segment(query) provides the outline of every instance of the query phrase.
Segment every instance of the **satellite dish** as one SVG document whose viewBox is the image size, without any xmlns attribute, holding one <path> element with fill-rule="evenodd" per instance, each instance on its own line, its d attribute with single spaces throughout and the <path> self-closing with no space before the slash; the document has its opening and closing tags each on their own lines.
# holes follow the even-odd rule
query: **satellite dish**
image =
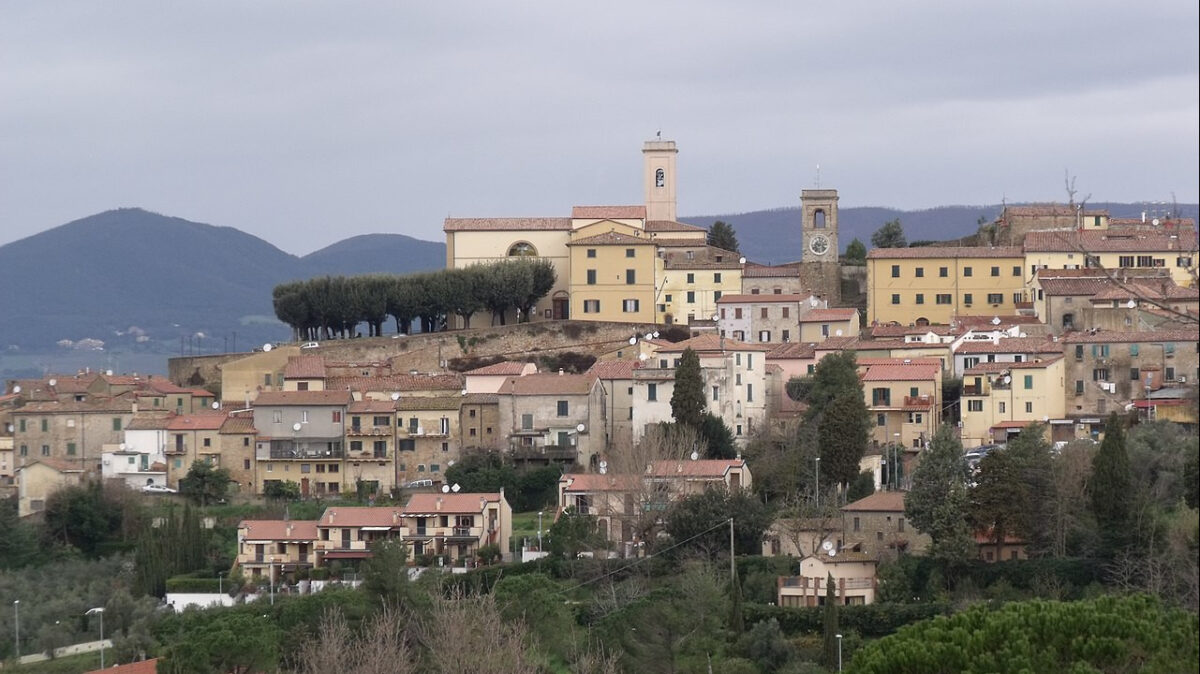
<svg viewBox="0 0 1200 674">
<path fill-rule="evenodd" d="M 263 352 L 268 352 L 272 350 L 274 348 L 272 344 L 270 343 L 265 343 L 262 348 Z"/>
<path fill-rule="evenodd" d="M 1007 384 L 1011 383 L 1011 377 L 1007 375 L 1003 376 L 1003 381 L 1006 385 Z"/>
<path fill-rule="evenodd" d="M 293 430 L 298 432 L 302 428 L 302 424 L 298 422 L 297 422 L 293 424 Z"/>
<path fill-rule="evenodd" d="M 13 394 L 14 393 L 20 393 L 21 389 L 21 385 L 14 385 L 12 389 Z"/>
<path fill-rule="evenodd" d="M 113 371 L 112 369 L 108 369 L 105 371 L 105 375 L 107 376 L 111 376 L 113 375 Z"/>
<path fill-rule="evenodd" d="M 836 556 L 837 552 L 836 548 L 834 549 L 833 549 L 828 552 L 828 556 L 832 558 Z"/>
<path fill-rule="evenodd" d="M 998 325 L 1001 323 L 1001 319 L 998 317 L 994 317 L 991 322 L 994 325 Z"/>
<path fill-rule="evenodd" d="M 657 339 L 660 335 L 659 331 L 655 331 L 651 334 L 653 334 L 653 338 Z"/>
<path fill-rule="evenodd" d="M 648 340 L 652 339 L 655 337 L 654 333 L 650 332 L 652 333 L 648 333 L 645 335 L 645 339 Z"/>
<path fill-rule="evenodd" d="M 631 345 L 635 345 L 637 341 L 637 337 L 631 337 L 627 342 Z"/>
<path fill-rule="evenodd" d="M 452 459 L 447 462 L 447 466 L 453 466 L 455 463 L 456 462 Z"/>
<path fill-rule="evenodd" d="M 719 320 L 719 316 L 718 314 L 714 314 L 712 317 L 712 319 L 714 322 Z"/>
<path fill-rule="evenodd" d="M 393 401 L 397 401 L 400 397 L 400 393 L 398 392 L 392 392 L 390 395 L 390 399 Z"/>
<path fill-rule="evenodd" d="M 450 486 L 448 485 L 443 485 L 441 488 L 442 493 L 449 493 L 450 491 Z"/>
<path fill-rule="evenodd" d="M 1152 225 L 1154 225 L 1156 226 L 1160 224 L 1160 220 L 1158 218 L 1154 218 L 1153 220 L 1152 218 Z"/>
<path fill-rule="evenodd" d="M 456 483 L 450 488 L 452 492 L 457 493 L 461 490 L 460 484 Z"/>
<path fill-rule="evenodd" d="M 822 549 L 828 552 L 832 550 L 834 546 L 832 542 L 827 540 L 822 543 Z"/>
<path fill-rule="evenodd" d="M 214 401 L 211 405 L 212 409 L 216 410 L 220 409 L 220 402 L 216 401 Z"/>
<path fill-rule="evenodd" d="M 1020 338 L 1025 338 L 1027 337 L 1027 333 L 1023 332 L 1020 332 L 1019 335 Z"/>
<path fill-rule="evenodd" d="M 746 262 L 746 258 L 744 256 L 739 258 L 739 264 L 743 264 L 743 266 Z"/>
<path fill-rule="evenodd" d="M 1131 298 L 1127 303 L 1126 306 L 1131 309 L 1136 307 L 1137 305 L 1136 300 Z"/>
<path fill-rule="evenodd" d="M 602 459 L 599 463 L 599 468 L 600 468 L 602 472 L 607 469 L 608 465 L 607 461 Z"/>
<path fill-rule="evenodd" d="M 843 330 L 841 329 L 837 329 L 835 332 L 835 336 L 839 336 L 839 337 L 843 335 Z"/>
<path fill-rule="evenodd" d="M 579 423 L 576 427 L 576 431 L 580 433 L 584 432 L 586 428 L 585 424 L 581 423 Z"/>
<path fill-rule="evenodd" d="M 699 457 L 699 456 L 698 452 L 694 451 L 690 454 L 690 456 L 691 460 L 696 461 Z"/>
<path fill-rule="evenodd" d="M 467 389 L 462 389 L 460 393 L 461 396 L 465 396 L 469 394 L 468 393 Z"/>
<path fill-rule="evenodd" d="M 124 443 L 120 443 L 119 445 L 119 449 L 122 451 L 124 451 L 127 447 L 128 446 Z"/>
<path fill-rule="evenodd" d="M 49 386 L 53 387 L 57 385 L 57 380 L 58 379 L 52 378 L 48 381 Z"/>
<path fill-rule="evenodd" d="M 1042 421 L 1044 422 L 1048 422 L 1050 418 L 1049 416 L 1043 416 Z"/>
<path fill-rule="evenodd" d="M 647 360 L 649 356 L 645 353 L 641 353 L 640 355 L 639 353 L 639 360 L 643 361 Z"/>
</svg>

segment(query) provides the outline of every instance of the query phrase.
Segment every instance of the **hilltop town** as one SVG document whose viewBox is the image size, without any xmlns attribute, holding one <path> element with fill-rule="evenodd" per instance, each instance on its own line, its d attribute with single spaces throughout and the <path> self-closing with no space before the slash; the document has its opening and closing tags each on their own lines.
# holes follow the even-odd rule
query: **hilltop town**
<svg viewBox="0 0 1200 674">
<path fill-rule="evenodd" d="M 891 603 L 917 606 L 923 588 L 945 600 L 961 579 L 1022 578 L 1028 596 L 1049 596 L 1031 585 L 1034 567 L 991 573 L 986 564 L 1038 562 L 1038 581 L 1058 585 L 1058 598 L 1078 598 L 1086 586 L 1144 590 L 1195 612 L 1195 500 L 1200 297 L 1196 221 L 1168 216 L 1125 219 L 1076 203 L 1009 207 L 970 239 L 906 246 L 898 223 L 883 224 L 877 242 L 840 253 L 837 189 L 802 189 L 801 260 L 768 266 L 742 256 L 732 227 L 679 223 L 676 208 L 678 148 L 660 137 L 642 146 L 644 200 L 637 205 L 579 205 L 556 217 L 446 218 L 446 269 L 400 277 L 319 278 L 277 288 L 274 306 L 296 339 L 241 352 L 171 359 L 168 377 L 89 370 L 7 381 L 0 399 L 0 492 L 12 498 L 20 525 L 62 519 L 62 494 L 98 485 L 135 496 L 160 515 L 173 502 L 228 508 L 208 526 L 231 529 L 220 572 L 262 603 L 266 592 L 308 596 L 336 579 L 356 586 L 380 558 L 399 568 L 465 576 L 534 564 L 553 593 L 572 575 L 646 569 L 685 550 L 699 559 L 736 561 L 759 584 L 749 604 L 792 636 L 802 633 L 781 610 Z M 605 616 L 622 614 L 645 630 L 654 620 L 634 607 L 645 588 L 603 610 L 554 618 L 608 635 L 604 647 L 634 663 L 657 659 L 609 634 Z M 1153 495 L 1113 514 L 1093 505 L 1098 483 Z M 1192 565 L 1143 582 L 1150 553 L 1161 561 L 1177 542 Z M 1146 487 L 1125 439 L 1161 470 Z M 753 661 L 734 634 L 717 657 Z M 884 627 L 858 625 L 856 639 L 883 637 L 908 619 Z M 694 657 L 703 650 L 660 635 L 653 638 Z M 962 608 L 944 603 L 912 614 L 909 621 Z M 563 571 L 552 562 L 600 564 L 600 571 Z M 570 649 L 541 642 L 541 651 L 568 662 Z M 1116 478 L 1103 461 L 1120 443 Z"/>
</svg>

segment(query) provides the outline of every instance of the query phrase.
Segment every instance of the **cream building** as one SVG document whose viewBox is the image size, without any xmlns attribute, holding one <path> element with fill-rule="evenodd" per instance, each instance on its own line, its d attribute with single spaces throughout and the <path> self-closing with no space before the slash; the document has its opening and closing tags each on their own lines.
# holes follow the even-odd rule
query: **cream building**
<svg viewBox="0 0 1200 674">
<path fill-rule="evenodd" d="M 1071 422 L 1061 423 L 1065 418 L 1064 377 L 1064 359 L 1060 354 L 1019 362 L 1002 362 L 980 363 L 966 369 L 963 376 L 963 390 L 960 402 L 962 425 L 961 435 L 963 444 L 968 447 L 1006 441 L 1032 422 L 1060 423 L 1066 432 L 1074 430 Z M 1055 437 L 1056 440 L 1072 438 Z"/>
<path fill-rule="evenodd" d="M 1018 304 L 1028 302 L 1023 272 L 1024 256 L 1020 247 L 930 247 L 872 249 L 867 256 L 868 291 L 868 323 L 899 323 L 903 325 L 949 324 L 954 316 L 977 315 L 1009 315 L 1018 313 Z"/>
<path fill-rule="evenodd" d="M 774 348 L 770 345 L 752 344 L 712 334 L 707 334 L 659 348 L 656 358 L 645 361 L 646 369 L 670 370 L 673 379 L 674 369 L 685 350 L 690 348 L 698 355 L 705 384 L 705 395 L 708 411 L 721 418 L 740 445 L 745 443 L 755 430 L 765 422 L 769 390 L 767 376 L 766 354 Z M 635 411 L 635 441 L 645 429 L 644 425 L 638 427 Z M 659 396 L 665 395 L 667 410 L 669 410 L 670 392 L 662 391 Z M 635 398 L 635 406 L 640 406 L 642 400 Z M 671 420 L 669 416 L 659 421 Z"/>
<path fill-rule="evenodd" d="M 1027 234 L 1024 244 L 1026 270 L 1031 275 L 1039 269 L 1068 269 L 1101 268 L 1113 273 L 1129 270 L 1165 269 L 1178 286 L 1196 286 L 1197 264 L 1197 240 L 1195 231 L 1149 231 L 1138 228 L 1111 228 L 1106 230 L 1085 230 L 1034 231 Z"/>
</svg>

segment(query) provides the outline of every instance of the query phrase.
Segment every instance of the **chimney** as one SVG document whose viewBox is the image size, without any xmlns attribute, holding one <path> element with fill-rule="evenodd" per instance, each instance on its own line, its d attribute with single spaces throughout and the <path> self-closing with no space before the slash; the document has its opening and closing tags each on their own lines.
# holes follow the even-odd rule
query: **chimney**
<svg viewBox="0 0 1200 674">
<path fill-rule="evenodd" d="M 288 522 L 285 529 L 285 535 L 289 537 L 292 535 L 293 530 L 293 526 L 291 522 Z"/>
<path fill-rule="evenodd" d="M 392 512 L 392 516 L 393 524 L 398 524 L 399 520 L 399 515 L 398 511 L 393 510 Z"/>
<path fill-rule="evenodd" d="M 443 502 L 443 498 L 439 495 L 436 500 L 436 510 L 440 512 L 442 509 Z"/>
<path fill-rule="evenodd" d="M 328 523 L 331 524 L 334 522 L 334 518 L 336 513 L 333 509 L 329 511 Z"/>
</svg>

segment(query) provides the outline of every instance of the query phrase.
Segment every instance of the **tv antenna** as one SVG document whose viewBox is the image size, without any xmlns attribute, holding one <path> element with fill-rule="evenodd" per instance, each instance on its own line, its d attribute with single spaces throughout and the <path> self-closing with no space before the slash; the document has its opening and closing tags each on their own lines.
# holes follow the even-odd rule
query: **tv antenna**
<svg viewBox="0 0 1200 674">
<path fill-rule="evenodd" d="M 816 166 L 815 183 L 815 187 L 820 190 L 821 182 L 821 171 L 820 166 L 818 163 Z"/>
</svg>

